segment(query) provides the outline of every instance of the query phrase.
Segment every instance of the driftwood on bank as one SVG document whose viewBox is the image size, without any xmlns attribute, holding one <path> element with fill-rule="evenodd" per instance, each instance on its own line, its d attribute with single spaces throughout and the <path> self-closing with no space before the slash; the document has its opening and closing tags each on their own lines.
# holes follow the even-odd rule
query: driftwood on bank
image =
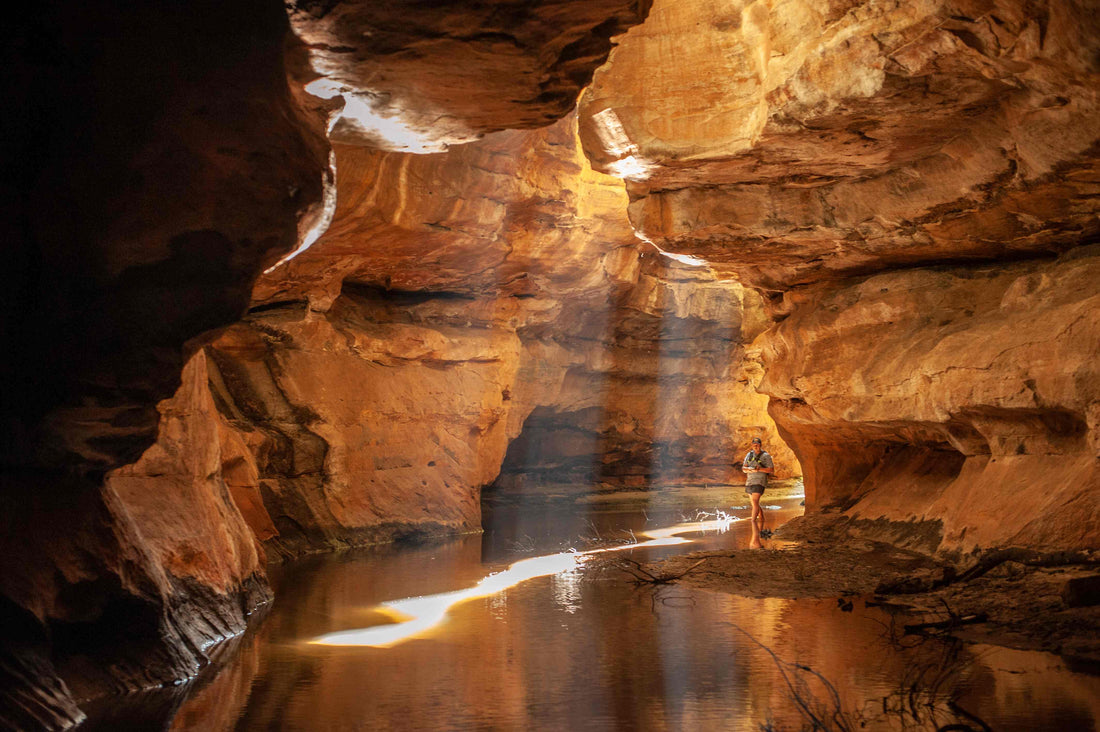
<svg viewBox="0 0 1100 732">
<path fill-rule="evenodd" d="M 945 620 L 912 624 L 906 624 L 903 631 L 907 634 L 918 634 L 926 631 L 950 629 L 958 626 L 985 622 L 988 618 L 987 614 L 982 613 L 963 616 L 952 616 Z"/>
<path fill-rule="evenodd" d="M 708 556 L 696 562 L 682 572 L 671 574 L 656 575 L 647 570 L 643 565 L 635 560 L 623 557 L 618 557 L 615 563 L 619 568 L 633 576 L 637 584 L 669 584 L 683 577 L 707 561 Z"/>
<path fill-rule="evenodd" d="M 992 551 L 982 556 L 974 566 L 959 575 L 956 581 L 968 581 L 984 575 L 1001 564 L 1012 561 L 1028 566 L 1043 567 L 1074 565 L 1100 565 L 1100 559 L 1093 552 L 1083 551 L 1040 552 L 1022 548 L 1006 548 Z"/>
<path fill-rule="evenodd" d="M 941 577 L 908 577 L 880 584 L 875 590 L 876 594 L 916 594 L 936 590 L 953 584 L 972 581 L 986 574 L 1006 562 L 1014 562 L 1031 567 L 1053 567 L 1077 565 L 1100 566 L 1100 558 L 1093 551 L 1068 551 L 1044 552 L 1018 547 L 992 550 L 981 556 L 975 564 L 963 571 L 949 566 L 944 567 Z"/>
</svg>

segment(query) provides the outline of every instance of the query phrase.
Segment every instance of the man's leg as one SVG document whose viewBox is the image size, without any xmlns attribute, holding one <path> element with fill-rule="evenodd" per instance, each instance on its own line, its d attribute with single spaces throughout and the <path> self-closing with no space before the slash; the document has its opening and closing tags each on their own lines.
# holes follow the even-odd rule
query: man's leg
<svg viewBox="0 0 1100 732">
<path fill-rule="evenodd" d="M 762 509 L 760 505 L 760 500 L 762 496 L 762 493 L 754 492 L 750 494 L 752 506 L 751 519 L 754 525 L 759 530 L 763 530 L 764 526 L 764 518 Z"/>
</svg>

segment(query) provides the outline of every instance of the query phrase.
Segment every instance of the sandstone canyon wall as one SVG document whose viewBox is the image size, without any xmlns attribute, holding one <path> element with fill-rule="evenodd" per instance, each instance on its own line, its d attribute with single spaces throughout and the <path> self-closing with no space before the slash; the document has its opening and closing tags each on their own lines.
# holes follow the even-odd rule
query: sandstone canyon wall
<svg viewBox="0 0 1100 732">
<path fill-rule="evenodd" d="M 765 3 L 655 2 L 647 23 L 627 33 L 581 100 L 581 135 L 596 166 L 628 175 L 633 226 L 666 250 L 697 256 L 764 294 L 777 325 L 760 340 L 772 415 L 805 468 L 808 510 L 845 509 L 870 532 L 930 549 L 961 551 L 1008 543 L 1047 548 L 1094 546 L 1100 541 L 1095 246 L 1100 230 L 1097 169 L 1100 132 L 1097 18 L 1087 3 L 895 2 Z"/>
<path fill-rule="evenodd" d="M 317 94 L 342 96 L 344 106 L 332 132 L 335 140 L 379 149 L 418 152 L 441 152 L 451 145 L 476 140 L 488 131 L 545 127 L 573 110 L 578 93 L 588 82 L 594 69 L 606 60 L 613 37 L 645 19 L 650 0 L 559 0 L 432 3 L 418 0 L 395 0 L 384 4 L 365 2 L 320 3 L 291 0 L 286 7 L 295 35 L 309 46 L 313 76 L 309 88 Z"/>
<path fill-rule="evenodd" d="M 753 434 L 766 437 L 785 477 L 797 473 L 797 462 L 781 443 L 756 387 L 761 371 L 744 346 L 767 325 L 759 297 L 697 262 L 672 260 L 635 237 L 627 221 L 627 198 L 621 180 L 592 171 L 580 150 L 572 116 L 540 131 L 502 133 L 447 153 L 417 156 L 338 145 L 339 193 L 333 226 L 313 247 L 257 280 L 252 310 L 242 321 L 195 341 L 180 390 L 161 404 L 159 437 L 137 462 L 108 473 L 106 490 L 142 542 L 160 581 L 198 594 L 193 615 L 169 612 L 165 619 L 203 637 L 188 669 L 203 663 L 203 647 L 240 629 L 240 622 L 208 625 L 212 590 L 224 605 L 245 594 L 244 612 L 264 596 L 262 560 L 408 537 L 478 530 L 483 487 L 500 500 L 541 500 L 547 494 L 571 497 L 594 490 L 651 490 L 670 485 L 740 481 L 734 463 Z M 104 675 L 88 677 L 85 658 L 103 654 L 95 648 L 60 671 L 81 699 L 123 683 Z M 150 683 L 135 668 L 125 683 Z"/>
<path fill-rule="evenodd" d="M 858 517 L 874 520 L 938 522 L 944 547 L 969 548 L 1005 545 L 1072 548 L 1095 545 L 1100 518 L 1097 415 L 1100 380 L 1097 361 L 1100 251 L 1094 246 L 1076 248 L 1056 259 L 987 266 L 924 268 L 885 273 L 829 290 L 784 320 L 769 339 L 765 358 L 770 366 L 764 389 L 773 395 L 772 412 L 807 464 L 808 499 L 820 506 L 839 505 Z M 843 399 L 823 398 L 819 394 L 844 394 Z"/>
<path fill-rule="evenodd" d="M 203 353 L 182 364 L 210 338 L 188 341 L 234 322 L 248 309 L 256 275 L 311 243 L 330 221 L 335 198 L 329 128 L 354 93 L 372 90 L 312 82 L 338 78 L 343 64 L 372 55 L 374 78 L 387 76 L 386 58 L 414 77 L 454 63 L 423 50 L 400 53 L 433 23 L 386 22 L 407 32 L 376 47 L 328 47 L 343 58 L 321 60 L 308 35 L 309 21 L 359 13 L 351 4 L 288 11 L 301 37 L 291 35 L 287 8 L 275 1 L 153 3 L 137 8 L 59 0 L 30 7 L 15 20 L 3 54 L 5 83 L 3 225 L 11 249 L 3 298 L 3 545 L 0 584 L 3 628 L 1 720 L 12 728 L 63 727 L 81 718 L 74 698 L 185 679 L 206 663 L 210 644 L 242 629 L 246 615 L 267 597 L 262 549 L 247 521 L 258 515 L 258 498 L 247 490 L 254 459 L 239 435 L 225 425 L 207 384 L 215 371 Z M 444 12 L 449 50 L 474 49 L 467 57 L 487 59 L 513 26 L 529 25 L 509 55 L 511 68 L 538 87 L 543 76 L 555 80 L 534 93 L 548 105 L 533 111 L 524 103 L 500 105 L 493 114 L 462 123 L 463 135 L 542 123 L 567 111 L 561 102 L 606 56 L 611 35 L 644 18 L 644 2 L 574 3 L 544 3 L 552 27 L 530 2 L 495 14 L 500 33 L 477 36 L 481 20 Z M 498 68 L 464 64 L 468 88 L 508 85 Z M 450 119 L 445 95 L 418 109 L 430 119 Z M 381 87 L 373 91 L 379 100 L 394 96 Z M 559 49 L 547 55 L 539 42 Z"/>
<path fill-rule="evenodd" d="M 763 306 L 735 282 L 718 280 L 705 265 L 673 261 L 635 237 L 627 221 L 627 198 L 621 180 L 592 171 L 580 150 L 573 117 L 539 131 L 499 133 L 445 153 L 421 156 L 338 145 L 339 195 L 333 226 L 310 250 L 258 280 L 251 315 L 207 345 L 205 358 L 216 367 L 211 385 L 225 422 L 249 448 L 252 460 L 233 469 L 233 481 L 258 509 L 252 526 L 275 556 L 423 534 L 478 530 L 483 487 L 497 500 L 524 500 L 616 489 L 648 490 L 664 485 L 732 482 L 740 477 L 733 464 L 753 433 L 773 438 L 784 475 L 797 474 L 797 464 L 776 436 L 743 344 L 764 326 Z"/>
<path fill-rule="evenodd" d="M 482 489 L 499 499 L 536 497 L 589 481 L 602 491 L 733 480 L 729 463 L 751 434 L 764 434 L 782 466 L 803 461 L 809 510 L 846 510 L 867 532 L 934 552 L 1014 544 L 1051 549 L 1098 545 L 1097 279 L 1100 22 L 1087 3 L 997 0 L 715 2 L 692 0 L 446 4 L 245 2 L 119 8 L 102 3 L 47 2 L 22 14 L 3 53 L 11 114 L 5 116 L 3 223 L 12 250 L 3 311 L 3 545 L 0 549 L 1 719 L 14 728 L 60 727 L 80 719 L 76 699 L 188 677 L 206 662 L 209 644 L 241 629 L 249 612 L 267 597 L 263 560 L 408 535 L 476 529 Z"/>
<path fill-rule="evenodd" d="M 0 719 L 18 729 L 64 725 L 80 718 L 72 697 L 187 678 L 206 663 L 206 647 L 243 628 L 246 615 L 267 595 L 262 563 L 251 535 L 216 481 L 204 480 L 213 459 L 206 449 L 183 459 L 162 487 L 135 500 L 127 482 L 104 482 L 106 472 L 139 459 L 160 433 L 169 444 L 190 428 L 188 415 L 156 407 L 180 387 L 185 341 L 238 318 L 247 306 L 256 272 L 294 248 L 301 232 L 319 220 L 326 185 L 331 187 L 325 111 L 288 86 L 285 64 L 288 23 L 280 3 L 151 3 L 128 9 L 108 3 L 41 2 L 13 17 L 3 55 L 5 98 L 2 197 L 5 256 L 2 321 L 2 506 L 0 686 Z M 210 521 L 190 537 L 190 515 Z M 188 373 L 184 390 L 201 377 Z M 54 669 L 75 683 L 67 688 Z"/>
</svg>

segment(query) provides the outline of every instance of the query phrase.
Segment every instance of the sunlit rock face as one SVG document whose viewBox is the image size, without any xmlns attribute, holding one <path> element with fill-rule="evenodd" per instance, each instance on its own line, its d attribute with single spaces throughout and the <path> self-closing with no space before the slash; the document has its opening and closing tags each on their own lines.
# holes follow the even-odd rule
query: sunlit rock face
<svg viewBox="0 0 1100 732">
<path fill-rule="evenodd" d="M 512 312 L 485 312 L 474 319 L 497 319 L 514 324 L 555 317 L 564 293 L 587 295 L 600 289 L 607 280 L 630 278 L 635 238 L 624 213 L 628 201 L 620 180 L 592 171 L 576 142 L 575 122 L 570 118 L 543 130 L 499 132 L 476 144 L 433 155 L 396 154 L 337 144 L 336 160 L 340 175 L 334 221 L 316 246 L 260 278 L 254 290 L 255 304 L 307 300 L 315 310 L 326 310 L 345 281 L 398 292 L 450 293 L 454 296 L 491 302 Z"/>
<path fill-rule="evenodd" d="M 997 2 L 896 2 L 770 3 L 657 2 L 644 25 L 626 34 L 582 101 L 582 132 L 587 150 L 602 168 L 633 170 L 631 220 L 640 232 L 669 250 L 696 254 L 751 285 L 772 289 L 919 262 L 1053 254 L 1097 234 L 1094 167 L 1099 126 L 1096 56 L 1100 36 L 1092 9 L 1077 3 L 1034 4 L 1004 0 Z"/>
<path fill-rule="evenodd" d="M 736 466 L 753 436 L 763 436 L 776 460 L 778 478 L 800 474 L 796 459 L 778 438 L 766 412 L 767 399 L 756 392 L 760 364 L 744 348 L 763 327 L 766 320 L 758 296 L 733 282 L 717 280 L 709 267 L 675 261 L 643 246 L 636 282 L 619 293 L 597 319 L 573 312 L 555 337 L 571 354 L 568 373 L 557 394 L 530 413 L 518 438 L 510 444 L 500 476 L 489 490 L 495 499 L 520 497 L 537 501 L 544 494 L 572 496 L 597 489 L 619 490 L 681 485 L 728 484 L 744 480 Z"/>
<path fill-rule="evenodd" d="M 500 133 L 444 154 L 408 155 L 337 146 L 340 198 L 333 225 L 314 247 L 257 281 L 253 314 L 206 347 L 218 409 L 253 455 L 249 468 L 236 471 L 263 510 L 248 520 L 275 556 L 290 556 L 320 548 L 479 528 L 482 489 L 500 499 L 617 489 L 742 480 L 734 465 L 754 433 L 773 437 L 783 476 L 798 474 L 797 462 L 778 441 L 763 398 L 753 390 L 760 370 L 746 355 L 744 346 L 767 322 L 759 298 L 698 263 L 676 262 L 636 239 L 626 219 L 627 198 L 621 180 L 593 171 L 580 151 L 574 119 L 569 118 L 539 131 Z"/>
<path fill-rule="evenodd" d="M 1095 370 L 1095 287 L 1089 278 L 1100 228 L 1097 168 L 1100 29 L 1093 10 L 1082 3 L 895 2 L 773 3 L 655 2 L 646 24 L 625 34 L 581 101 L 580 135 L 595 166 L 628 178 L 631 224 L 665 250 L 696 256 L 765 294 L 768 310 L 780 325 L 759 339 L 772 414 L 803 464 L 810 508 L 844 507 L 898 541 L 905 521 L 920 546 L 953 550 L 1010 543 L 1047 547 L 1097 545 Z"/>
<path fill-rule="evenodd" d="M 180 384 L 184 359 L 210 340 L 188 341 L 237 321 L 248 308 L 258 274 L 305 248 L 329 222 L 334 204 L 328 115 L 341 105 L 330 84 L 311 87 L 314 40 L 294 8 L 296 38 L 280 1 L 149 3 L 137 8 L 60 0 L 23 9 L 11 22 L 2 56 L 5 73 L 2 224 L 7 250 L 2 313 L 3 501 L 5 524 L 0 606 L 6 632 L 0 640 L 0 722 L 19 728 L 64 726 L 80 719 L 76 696 L 182 679 L 204 663 L 208 643 L 242 628 L 242 618 L 263 599 L 262 554 L 252 538 L 270 535 L 249 446 L 210 405 L 208 361 L 196 356 Z M 500 4 L 499 31 L 533 45 L 520 58 L 496 52 L 494 37 L 478 37 L 456 27 L 453 42 L 433 46 L 439 25 L 402 15 L 404 58 L 446 54 L 421 69 L 465 68 L 472 83 L 457 94 L 452 75 L 419 85 L 411 97 L 432 97 L 419 111 L 419 131 L 436 142 L 453 139 L 451 120 L 486 79 L 502 89 L 532 87 L 531 100 L 519 94 L 476 123 L 461 122 L 464 136 L 496 128 L 539 125 L 567 112 L 576 93 L 608 50 L 607 38 L 645 15 L 641 3 L 601 5 L 561 3 L 543 14 Z M 369 96 L 381 88 L 341 75 L 339 89 Z M 456 14 L 420 3 L 416 7 L 447 25 Z M 424 116 L 431 113 L 444 131 L 433 137 Z M 370 53 L 385 55 L 395 49 L 384 44 Z M 395 87 L 382 92 L 403 99 Z"/>
<path fill-rule="evenodd" d="M 15 632 L 4 640 L 0 666 L 6 692 L 0 699 L 0 720 L 22 729 L 63 726 L 81 718 L 74 701 L 153 686 L 194 675 L 208 663 L 208 648 L 243 631 L 248 614 L 270 598 L 264 574 L 262 549 L 238 510 L 221 476 L 223 463 L 232 461 L 232 444 L 223 446 L 202 358 L 189 362 L 178 394 L 160 404 L 160 438 L 136 463 L 110 473 L 103 488 L 94 491 L 84 478 L 37 473 L 21 474 L 4 495 L 5 550 L 0 556 L 0 571 L 4 579 L 4 627 Z M 22 495 L 13 489 L 22 484 L 33 489 Z"/>
<path fill-rule="evenodd" d="M 1068 548 L 1100 544 L 1100 367 L 1096 351 L 1100 338 L 1100 252 L 1093 246 L 1076 249 L 1057 260 L 956 269 L 918 269 L 880 274 L 842 288 L 819 289 L 772 333 L 763 357 L 769 366 L 763 390 L 772 395 L 771 411 L 806 465 L 807 500 L 817 506 L 840 505 L 858 518 L 936 522 L 945 548 L 964 550 L 1003 543 Z"/>
<path fill-rule="evenodd" d="M 737 480 L 731 466 L 750 435 L 763 434 L 783 471 L 793 470 L 754 386 L 773 396 L 772 412 L 807 469 L 809 508 L 844 507 L 881 534 L 912 524 L 924 548 L 962 549 L 1015 542 L 1044 547 L 1097 545 L 1096 267 L 1097 207 L 1097 17 L 1083 2 L 659 2 L 650 10 L 645 2 L 296 4 L 249 3 L 146 4 L 137 9 L 57 3 L 23 9 L 3 51 L 8 77 L 2 224 L 10 249 L 3 292 L 3 533 L 0 611 L 4 626 L 0 717 L 18 728 L 72 724 L 80 715 L 73 697 L 181 679 L 204 663 L 206 644 L 242 628 L 243 616 L 264 599 L 262 557 L 478 526 L 479 494 L 538 495 L 549 484 L 591 482 L 605 489 Z M 541 127 L 566 114 L 615 36 L 620 45 L 581 101 L 579 149 L 572 120 L 419 157 L 374 149 L 431 151 L 499 129 Z M 327 122 L 342 103 L 335 154 L 340 190 L 335 201 Z M 703 261 L 669 260 L 634 233 L 666 250 Z"/>
<path fill-rule="evenodd" d="M 248 501 L 223 479 L 233 477 L 235 464 L 241 460 L 244 448 L 217 418 L 215 401 L 207 388 L 211 366 L 201 353 L 187 363 L 179 392 L 159 406 L 161 417 L 158 441 L 135 463 L 109 473 L 106 483 L 119 497 L 167 574 L 224 591 L 262 569 L 263 553 L 236 506 L 247 508 Z M 192 517 L 184 526 L 176 518 L 182 514 Z"/>
<path fill-rule="evenodd" d="M 325 314 L 303 315 L 303 308 L 266 312 L 263 318 L 235 326 L 206 351 L 206 358 L 218 368 L 210 385 L 229 428 L 250 449 L 233 477 L 234 490 L 256 498 L 245 518 L 278 556 L 423 535 L 476 531 L 481 527 L 477 488 L 494 477 L 508 440 L 505 397 L 520 361 L 520 345 L 514 333 L 488 328 L 435 328 L 376 319 L 380 309 L 369 295 L 346 294 Z"/>
<path fill-rule="evenodd" d="M 382 3 L 354 0 L 321 2 L 295 1 L 286 3 L 295 34 L 307 44 L 315 80 L 309 88 L 321 94 L 341 96 L 346 104 L 333 132 L 333 139 L 383 149 L 416 152 L 441 151 L 449 144 L 468 142 L 496 130 L 542 127 L 572 111 L 580 91 L 611 49 L 610 38 L 645 19 L 650 0 L 560 0 L 428 3 L 416 0 Z"/>
</svg>

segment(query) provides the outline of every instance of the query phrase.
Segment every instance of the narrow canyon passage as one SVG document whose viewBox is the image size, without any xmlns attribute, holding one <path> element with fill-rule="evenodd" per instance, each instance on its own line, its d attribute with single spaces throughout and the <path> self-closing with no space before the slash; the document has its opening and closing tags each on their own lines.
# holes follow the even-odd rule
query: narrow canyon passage
<svg viewBox="0 0 1100 732">
<path fill-rule="evenodd" d="M 1021 667 L 1065 666 L 1012 689 L 1082 688 L 1003 724 L 1032 729 L 1095 724 L 1091 679 L 1077 670 L 1100 660 L 1100 23 L 1090 3 L 1023 0 L 773 0 L 490 0 L 485 2 L 209 0 L 120 8 L 103 1 L 48 0 L 18 14 L 4 51 L 3 225 L 5 253 L 0 463 L 0 729 L 66 729 L 144 698 L 180 728 L 340 729 L 342 722 L 280 700 L 293 680 L 262 671 L 299 625 L 337 633 L 310 616 L 401 597 L 371 590 L 408 571 L 431 574 L 432 586 L 402 585 L 403 594 L 445 592 L 506 561 L 490 543 L 511 535 L 511 561 L 550 535 L 559 544 L 591 506 L 645 507 L 613 530 L 640 529 L 659 508 L 743 510 L 743 455 L 759 437 L 775 462 L 765 505 L 784 487 L 802 486 L 787 536 L 751 550 L 745 536 L 712 546 L 691 580 L 635 595 L 586 570 L 570 592 L 593 598 L 579 615 L 536 599 L 539 587 L 561 595 L 563 576 L 533 578 L 505 609 L 481 599 L 478 612 L 515 615 L 503 632 L 516 646 L 482 646 L 485 632 L 466 627 L 447 688 L 483 683 L 469 669 L 487 648 L 519 665 L 495 683 L 513 691 L 489 717 L 390 684 L 381 654 L 338 675 L 365 675 L 396 707 L 352 710 L 400 729 L 404 714 L 428 727 L 556 726 L 549 704 L 524 714 L 524 700 L 588 694 L 571 726 L 737 727 L 745 721 L 799 728 L 775 662 L 716 630 L 747 614 L 809 654 L 831 679 L 855 673 L 825 641 L 855 597 L 863 623 L 885 622 L 884 597 L 917 611 L 950 596 L 949 634 L 1054 654 L 1017 659 Z M 830 593 L 796 559 L 833 545 L 859 590 Z M 957 689 L 981 708 L 1012 684 L 988 665 Z M 616 627 L 618 608 L 659 606 L 671 586 L 690 595 L 696 616 L 635 613 Z M 619 643 L 605 676 L 581 674 L 587 640 Z M 878 578 L 874 557 L 912 556 L 911 577 Z M 526 664 L 540 638 L 560 640 L 557 669 Z M 666 669 L 665 621 L 696 649 Z M 801 573 L 786 590 L 766 589 L 760 575 L 784 562 Z M 454 558 L 453 575 L 402 563 L 438 553 Z M 691 706 L 717 689 L 736 689 L 736 706 Z M 626 628 L 657 638 L 634 664 Z M 727 669 L 706 653 L 712 639 L 726 656 L 752 659 Z M 879 699 L 881 678 L 844 699 Z M 684 495 L 723 495 L 722 505 L 678 501 Z M 1006 603 L 1006 586 L 1029 599 Z"/>
</svg>

